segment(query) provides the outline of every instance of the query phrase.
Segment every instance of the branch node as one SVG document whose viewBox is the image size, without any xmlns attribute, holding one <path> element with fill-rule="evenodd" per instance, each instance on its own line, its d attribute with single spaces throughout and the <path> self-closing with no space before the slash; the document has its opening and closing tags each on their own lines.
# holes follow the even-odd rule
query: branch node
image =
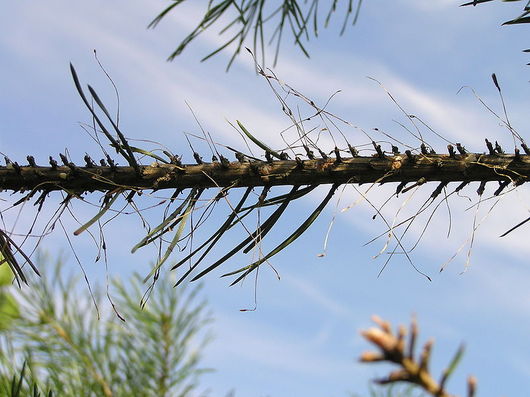
<svg viewBox="0 0 530 397">
<path fill-rule="evenodd" d="M 442 191 L 448 184 L 448 182 L 446 181 L 444 181 L 439 184 L 430 196 L 432 200 L 434 200 L 439 196 Z"/>
<path fill-rule="evenodd" d="M 199 165 L 203 164 L 203 162 L 202 158 L 197 152 L 193 152 L 193 156 L 197 164 Z"/>
<path fill-rule="evenodd" d="M 496 153 L 492 143 L 486 138 L 485 140 L 486 144 L 487 147 L 490 155 L 495 155 Z"/>
<path fill-rule="evenodd" d="M 505 181 L 499 182 L 499 188 L 494 192 L 494 196 L 497 196 L 509 185 L 510 181 L 509 180 Z"/>
<path fill-rule="evenodd" d="M 477 189 L 477 193 L 480 197 L 484 193 L 486 184 L 487 182 L 485 181 L 481 181 L 483 182 L 480 182 L 479 188 Z"/>
<path fill-rule="evenodd" d="M 396 196 L 400 194 L 405 187 L 408 182 L 402 182 L 400 183 L 399 183 L 396 189 L 396 193 L 395 191 Z"/>
<path fill-rule="evenodd" d="M 470 183 L 469 181 L 465 181 L 461 183 L 455 190 L 455 192 L 459 192 L 461 190 Z"/>
<path fill-rule="evenodd" d="M 117 168 L 115 163 L 113 159 L 111 158 L 109 154 L 106 154 L 107 161 L 110 167 L 112 172 L 116 171 Z"/>
<path fill-rule="evenodd" d="M 450 157 L 454 159 L 456 159 L 456 153 L 454 148 L 453 145 L 449 144 L 448 143 L 447 147 L 449 154 Z"/>
<path fill-rule="evenodd" d="M 37 166 L 37 165 L 33 156 L 29 155 L 26 157 L 30 167 L 36 168 Z"/>
<path fill-rule="evenodd" d="M 243 153 L 239 152 L 235 152 L 235 156 L 238 162 L 242 164 L 245 163 L 245 155 Z"/>
<path fill-rule="evenodd" d="M 230 162 L 227 158 L 222 155 L 220 155 L 220 162 L 223 169 L 228 169 L 230 164 Z"/>
<path fill-rule="evenodd" d="M 184 166 L 182 164 L 181 158 L 180 156 L 172 155 L 171 154 L 170 160 L 171 164 L 173 164 L 180 167 Z"/>
<path fill-rule="evenodd" d="M 505 154 L 505 153 L 500 145 L 496 140 L 495 143 L 495 151 L 499 154 Z"/>
<path fill-rule="evenodd" d="M 304 167 L 304 163 L 302 159 L 301 159 L 297 156 L 296 155 L 295 160 L 297 164 L 297 169 L 303 169 Z"/>
<path fill-rule="evenodd" d="M 303 145 L 304 150 L 305 149 L 307 157 L 311 160 L 315 159 L 314 152 L 310 150 L 308 146 L 307 145 Z"/>
<path fill-rule="evenodd" d="M 336 165 L 341 163 L 342 161 L 342 159 L 340 155 L 340 152 L 337 146 L 336 148 L 335 146 L 334 151 L 336 157 L 335 162 Z"/>
<path fill-rule="evenodd" d="M 77 168 L 73 162 L 69 162 L 65 154 L 59 153 L 60 158 L 64 165 L 65 166 L 71 169 L 72 172 L 77 172 Z"/>
<path fill-rule="evenodd" d="M 520 151 L 516 146 L 514 149 L 514 161 L 521 161 L 521 158 Z"/>
<path fill-rule="evenodd" d="M 97 165 L 95 163 L 88 154 L 85 154 L 84 158 L 86 165 L 87 168 L 92 168 Z"/>
<path fill-rule="evenodd" d="M 57 168 L 58 164 L 56 160 L 51 156 L 49 156 L 49 163 L 53 171 L 54 169 L 54 172 Z"/>
<path fill-rule="evenodd" d="M 261 206 L 264 202 L 270 190 L 271 186 L 269 185 L 265 185 L 262 190 L 258 199 L 258 206 Z"/>
<path fill-rule="evenodd" d="M 353 158 L 354 157 L 358 157 L 359 154 L 357 149 L 353 146 L 351 146 L 348 142 L 348 147 L 350 152 Z"/>
<path fill-rule="evenodd" d="M 377 153 L 378 157 L 382 159 L 384 159 L 386 157 L 384 153 L 381 148 L 381 145 L 376 144 L 376 142 L 374 141 L 372 141 L 372 144 Z"/>
<path fill-rule="evenodd" d="M 459 153 L 463 155 L 467 154 L 467 151 L 464 146 L 463 147 L 460 143 L 456 143 L 456 147 Z"/>
<path fill-rule="evenodd" d="M 407 149 L 405 152 L 406 156 L 407 156 L 408 160 L 411 164 L 415 163 L 415 157 L 410 150 Z"/>
</svg>

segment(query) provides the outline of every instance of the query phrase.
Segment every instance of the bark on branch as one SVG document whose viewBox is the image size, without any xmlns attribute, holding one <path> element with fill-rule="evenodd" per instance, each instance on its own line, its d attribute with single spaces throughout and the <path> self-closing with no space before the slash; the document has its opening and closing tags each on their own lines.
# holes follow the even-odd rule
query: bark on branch
<svg viewBox="0 0 530 397">
<path fill-rule="evenodd" d="M 530 156 L 517 154 L 511 155 L 469 153 L 445 155 L 434 154 L 424 155 L 403 155 L 303 160 L 282 160 L 270 162 L 261 161 L 220 163 L 206 163 L 198 165 L 178 165 L 157 163 L 147 166 L 140 166 L 140 173 L 130 166 L 116 167 L 100 166 L 78 167 L 70 163 L 70 166 L 42 167 L 34 165 L 22 166 L 12 163 L 0 168 L 0 190 L 21 191 L 33 190 L 42 191 L 65 190 L 72 193 L 113 190 L 118 187 L 128 189 L 203 188 L 236 186 L 241 187 L 344 183 L 415 182 L 441 181 L 440 182 L 509 181 L 519 184 L 524 183 L 530 176 Z"/>
</svg>

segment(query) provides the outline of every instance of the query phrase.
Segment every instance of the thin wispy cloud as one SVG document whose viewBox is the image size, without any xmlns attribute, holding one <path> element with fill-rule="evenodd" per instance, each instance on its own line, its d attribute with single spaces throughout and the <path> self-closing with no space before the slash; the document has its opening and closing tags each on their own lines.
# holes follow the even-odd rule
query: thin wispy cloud
<svg viewBox="0 0 530 397">
<path fill-rule="evenodd" d="M 217 338 L 227 341 L 212 348 L 214 355 L 218 357 L 230 357 L 234 360 L 243 361 L 255 366 L 265 366 L 278 371 L 285 371 L 293 375 L 298 374 L 303 374 L 324 379 L 333 374 L 351 373 L 353 368 L 351 359 L 345 358 L 341 360 L 333 357 L 326 357 L 325 353 L 313 345 L 313 340 L 297 335 L 288 336 L 284 333 L 279 331 L 278 325 L 267 325 L 258 320 L 247 321 L 229 314 L 226 314 L 216 322 L 218 327 Z"/>
<path fill-rule="evenodd" d="M 282 280 L 288 284 L 297 292 L 303 296 L 306 300 L 311 302 L 332 315 L 337 317 L 341 317 L 347 320 L 351 320 L 355 317 L 354 314 L 349 307 L 343 304 L 339 301 L 330 297 L 327 293 L 310 282 L 299 278 L 298 276 L 294 277 L 283 272 L 282 276 Z"/>
</svg>

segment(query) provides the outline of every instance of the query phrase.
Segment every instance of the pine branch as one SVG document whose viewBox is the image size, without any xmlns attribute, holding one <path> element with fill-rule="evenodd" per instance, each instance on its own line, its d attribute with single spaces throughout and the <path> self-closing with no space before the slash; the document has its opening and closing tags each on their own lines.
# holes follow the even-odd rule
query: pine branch
<svg viewBox="0 0 530 397">
<path fill-rule="evenodd" d="M 432 339 L 425 343 L 419 357 L 414 357 L 418 333 L 418 327 L 414 318 L 411 324 L 408 342 L 404 339 L 407 335 L 407 330 L 402 324 L 395 335 L 392 331 L 391 324 L 374 315 L 372 319 L 380 328 L 370 328 L 361 332 L 362 336 L 378 348 L 378 352 L 369 351 L 362 354 L 360 358 L 361 362 L 371 363 L 376 362 L 387 362 L 397 364 L 400 368 L 390 373 L 387 377 L 375 380 L 380 384 L 391 384 L 401 382 L 405 382 L 416 385 L 434 397 L 455 397 L 446 390 L 445 385 L 449 377 L 453 373 L 463 354 L 463 345 L 459 348 L 451 361 L 440 377 L 440 382 L 436 381 L 429 368 L 432 349 L 434 343 Z M 471 375 L 468 379 L 468 397 L 474 397 L 476 389 L 476 379 Z"/>
<path fill-rule="evenodd" d="M 332 158 L 297 160 L 253 161 L 249 162 L 205 163 L 197 165 L 180 165 L 157 163 L 147 166 L 140 166 L 140 175 L 131 166 L 116 167 L 102 166 L 83 167 L 74 165 L 57 167 L 20 166 L 15 168 L 9 165 L 0 167 L 0 189 L 17 192 L 32 191 L 50 192 L 60 190 L 77 194 L 95 191 L 111 192 L 118 188 L 123 190 L 208 188 L 231 187 L 246 187 L 346 183 L 415 182 L 421 179 L 425 182 L 441 182 L 506 181 L 521 184 L 530 177 L 530 156 L 514 154 L 489 154 L 469 153 L 458 155 L 452 154 L 446 155 L 434 154 L 404 155 L 340 158 L 340 162 Z"/>
</svg>

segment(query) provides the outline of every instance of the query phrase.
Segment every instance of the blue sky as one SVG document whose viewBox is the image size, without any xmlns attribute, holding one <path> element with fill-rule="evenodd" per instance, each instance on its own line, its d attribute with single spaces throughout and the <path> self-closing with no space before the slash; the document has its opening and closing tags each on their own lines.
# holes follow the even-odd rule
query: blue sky
<svg viewBox="0 0 530 397">
<path fill-rule="evenodd" d="M 373 259 L 384 246 L 383 240 L 364 248 L 363 244 L 386 229 L 380 220 L 372 221 L 373 211 L 352 187 L 344 190 L 306 235 L 271 261 L 282 280 L 266 265 L 260 270 L 257 289 L 257 311 L 240 312 L 254 306 L 254 278 L 229 289 L 222 270 L 205 278 L 205 292 L 217 320 L 213 328 L 216 338 L 206 351 L 204 364 L 218 370 L 204 377 L 204 386 L 220 396 L 233 388 L 238 396 L 346 396 L 348 391 L 365 392 L 369 377 L 385 374 L 385 367 L 361 365 L 355 360 L 368 346 L 359 335 L 359 330 L 370 325 L 370 315 L 375 313 L 396 323 L 408 322 L 412 313 L 417 313 L 423 335 L 436 337 L 433 368 L 438 373 L 463 340 L 468 350 L 450 386 L 453 392 L 463 394 L 464 379 L 469 372 L 478 377 L 480 396 L 527 395 L 530 376 L 530 305 L 527 230 L 522 229 L 501 240 L 498 235 L 528 215 L 528 190 L 524 186 L 500 198 L 491 213 L 487 213 L 496 199 L 481 203 L 476 220 L 485 218 L 477 232 L 468 268 L 466 264 L 467 245 L 441 274 L 438 269 L 470 238 L 476 206 L 475 185 L 451 200 L 451 238 L 447 238 L 448 210 L 440 208 L 413 256 L 416 266 L 433 278 L 429 283 L 404 260 L 396 257 L 378 278 L 385 254 Z M 224 72 L 230 51 L 201 64 L 201 58 L 223 41 L 213 32 L 204 34 L 173 62 L 164 62 L 167 56 L 196 22 L 203 2 L 189 2 L 152 31 L 145 27 L 168 2 L 116 1 L 73 2 L 56 0 L 45 2 L 3 2 L 0 14 L 1 89 L 0 94 L 0 150 L 22 164 L 30 153 L 41 163 L 67 149 L 72 158 L 80 161 L 85 152 L 96 155 L 100 151 L 79 125 L 91 121 L 76 93 L 67 67 L 72 61 L 83 81 L 92 84 L 110 106 L 116 109 L 113 89 L 93 58 L 94 48 L 120 91 L 120 124 L 129 137 L 160 142 L 192 161 L 183 132 L 200 133 L 186 102 L 217 142 L 245 149 L 239 137 L 227 121 L 240 120 L 274 148 L 284 145 L 278 133 L 289 125 L 266 82 L 254 73 L 252 61 L 245 53 L 237 59 L 229 73 Z M 364 2 L 358 24 L 339 38 L 337 26 L 320 32 L 320 38 L 307 44 L 312 57 L 308 60 L 285 40 L 275 74 L 321 105 L 338 90 L 327 109 L 382 140 L 372 129 L 376 127 L 412 145 L 413 138 L 396 123 L 408 122 L 372 77 L 381 82 L 410 114 L 415 114 L 448 139 L 460 142 L 473 151 L 484 152 L 484 139 L 497 140 L 508 149 L 513 145 L 510 133 L 475 98 L 469 86 L 497 111 L 502 109 L 490 76 L 495 71 L 503 88 L 511 122 L 524 137 L 529 108 L 527 55 L 520 51 L 528 46 L 525 26 L 500 27 L 500 23 L 520 13 L 522 3 L 460 8 L 457 1 L 398 0 L 391 2 Z M 111 274 L 125 276 L 132 271 L 146 272 L 154 252 L 129 253 L 132 244 L 143 236 L 138 221 L 124 217 L 107 227 Z M 383 213 L 392 221 L 394 213 L 411 214 L 436 186 L 429 186 L 392 200 Z M 91 263 L 96 253 L 89 237 L 73 239 L 92 280 L 103 280 L 104 265 Z M 316 206 L 323 190 L 297 204 L 279 227 L 286 233 Z M 53 254 L 68 252 L 65 238 L 58 231 L 45 240 L 42 247 Z M 372 187 L 368 196 L 375 204 L 384 202 L 394 186 Z M 11 212 L 5 223 L 24 229 L 32 218 Z M 367 143 L 357 128 L 343 126 L 351 143 Z M 332 216 L 336 216 L 325 257 L 319 257 Z M 223 270 L 247 265 L 249 259 L 240 255 Z M 447 143 L 431 134 L 427 140 L 441 152 Z M 90 219 L 93 207 L 75 208 L 80 219 Z M 410 229 L 409 243 L 419 237 L 424 221 Z M 238 235 L 219 248 L 230 249 Z M 330 144 L 330 137 L 323 137 L 322 145 Z M 355 203 L 348 212 L 339 210 Z"/>
</svg>

